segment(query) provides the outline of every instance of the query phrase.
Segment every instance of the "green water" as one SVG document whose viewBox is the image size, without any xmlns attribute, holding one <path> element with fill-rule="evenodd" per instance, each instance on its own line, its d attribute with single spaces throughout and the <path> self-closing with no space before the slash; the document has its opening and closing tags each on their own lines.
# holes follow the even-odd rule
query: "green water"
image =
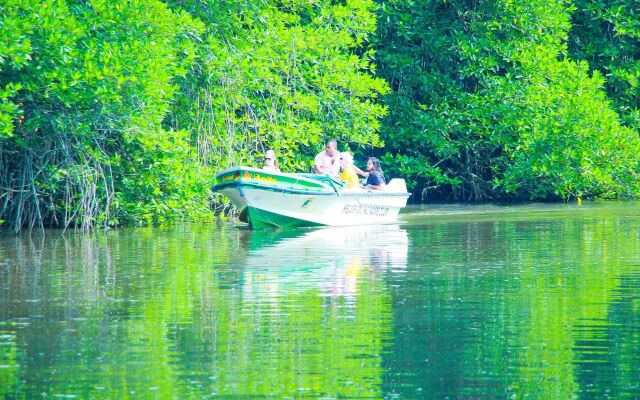
<svg viewBox="0 0 640 400">
<path fill-rule="evenodd" d="M 237 226 L 191 225 L 167 228 L 126 229 L 92 234 L 47 231 L 45 235 L 0 237 L 0 396 L 9 399 L 58 398 L 132 399 L 283 398 L 521 399 L 640 399 L 640 203 L 636 202 L 571 205 L 483 206 L 431 206 L 408 208 L 397 225 L 255 232 Z"/>
</svg>

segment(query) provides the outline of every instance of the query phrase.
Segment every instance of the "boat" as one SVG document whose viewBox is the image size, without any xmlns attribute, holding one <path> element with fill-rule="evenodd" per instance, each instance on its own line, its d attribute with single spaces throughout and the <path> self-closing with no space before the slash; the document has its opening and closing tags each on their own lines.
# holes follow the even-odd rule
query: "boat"
<svg viewBox="0 0 640 400">
<path fill-rule="evenodd" d="M 399 212 L 406 204 L 409 196 L 404 179 L 399 178 L 393 179 L 387 184 L 384 190 L 376 190 L 346 187 L 343 182 L 329 175 L 302 173 L 281 173 L 248 167 L 235 167 L 222 171 L 214 177 L 213 190 L 227 197 L 238 210 L 240 221 L 248 223 L 252 228 L 274 227 L 339 226 L 392 223 L 396 221 Z"/>
</svg>

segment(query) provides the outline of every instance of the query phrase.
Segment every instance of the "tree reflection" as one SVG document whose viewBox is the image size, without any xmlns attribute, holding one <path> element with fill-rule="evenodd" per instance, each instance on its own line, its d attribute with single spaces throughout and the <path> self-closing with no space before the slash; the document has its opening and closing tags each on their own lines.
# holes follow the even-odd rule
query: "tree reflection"
<svg viewBox="0 0 640 400">
<path fill-rule="evenodd" d="M 604 213 L 580 219 L 574 216 L 429 223 L 421 225 L 336 228 L 256 232 L 232 226 L 188 226 L 118 230 L 102 234 L 49 234 L 45 239 L 0 237 L 0 398 L 27 398 L 65 396 L 96 398 L 320 397 L 507 398 L 638 397 L 638 266 L 640 262 L 639 217 Z"/>
<path fill-rule="evenodd" d="M 73 396 L 97 398 L 155 397 L 168 398 L 204 398 L 216 395 L 337 396 L 380 395 L 380 361 L 384 342 L 391 336 L 390 299 L 383 279 L 360 279 L 374 271 L 372 265 L 382 262 L 393 264 L 389 255 L 369 254 L 364 241 L 398 237 L 386 247 L 405 257 L 396 261 L 396 267 L 405 268 L 407 240 L 403 230 L 351 232 L 314 230 L 261 238 L 238 228 L 179 228 L 120 230 L 103 235 L 70 234 L 50 237 L 44 242 L 5 256 L 19 261 L 19 267 L 2 273 L 2 285 L 10 290 L 11 298 L 3 298 L 1 323 L 12 325 L 5 337 L 13 336 L 1 361 L 10 367 L 0 370 L 3 395 L 28 398 L 43 396 Z M 15 328 L 16 321 L 25 321 L 24 329 Z M 286 258 L 285 254 L 296 254 L 295 263 Z M 270 254 L 268 264 L 260 264 Z"/>
</svg>

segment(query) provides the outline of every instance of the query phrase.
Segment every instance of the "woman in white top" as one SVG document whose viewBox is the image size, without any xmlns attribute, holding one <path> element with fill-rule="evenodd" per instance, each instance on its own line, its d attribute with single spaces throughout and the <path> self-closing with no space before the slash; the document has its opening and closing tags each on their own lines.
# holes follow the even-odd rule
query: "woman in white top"
<svg viewBox="0 0 640 400">
<path fill-rule="evenodd" d="M 280 172 L 279 166 L 276 158 L 275 151 L 270 149 L 266 151 L 264 159 L 264 165 L 261 169 L 274 172 Z"/>
</svg>

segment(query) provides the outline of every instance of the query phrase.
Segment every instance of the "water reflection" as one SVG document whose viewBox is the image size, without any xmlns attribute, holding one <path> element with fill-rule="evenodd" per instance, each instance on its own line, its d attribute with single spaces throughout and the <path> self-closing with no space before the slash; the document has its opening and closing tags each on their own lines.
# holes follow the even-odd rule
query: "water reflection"
<svg viewBox="0 0 640 400">
<path fill-rule="evenodd" d="M 640 398 L 640 350 L 640 206 L 572 213 L 563 211 L 505 214 L 453 220 L 424 218 L 401 226 L 375 226 L 256 232 L 233 226 L 181 226 L 168 228 L 126 229 L 93 235 L 48 233 L 46 238 L 0 237 L 0 398 L 177 398 L 181 399 L 286 397 L 305 398 Z"/>
<path fill-rule="evenodd" d="M 591 398 L 639 398 L 640 388 L 637 377 L 640 366 L 637 337 L 639 333 L 637 292 L 640 255 L 640 209 L 624 207 L 619 210 L 599 209 L 577 215 L 539 212 L 535 215 L 519 215 L 513 219 L 489 221 L 486 215 L 461 222 L 425 221 L 422 226 L 407 226 L 411 247 L 406 275 L 399 281 L 390 280 L 394 306 L 394 342 L 383 367 L 394 379 L 385 389 L 385 393 L 394 393 L 403 398 L 533 398 L 546 399 Z M 418 251 L 421 245 L 431 249 Z"/>
<path fill-rule="evenodd" d="M 580 387 L 580 397 L 598 399 L 607 398 L 626 399 L 639 398 L 640 394 L 640 317 L 639 307 L 640 303 L 640 270 L 621 275 L 618 287 L 611 291 L 611 300 L 605 318 L 581 317 L 572 330 L 575 338 L 574 350 L 576 354 L 576 374 L 578 382 L 588 383 Z"/>
<path fill-rule="evenodd" d="M 385 281 L 386 274 L 406 271 L 408 239 L 405 231 L 397 226 L 306 230 L 260 234 L 235 228 L 212 229 L 204 227 L 187 226 L 163 229 L 120 230 L 103 235 L 51 235 L 45 240 L 34 241 L 25 238 L 0 243 L 0 397 L 19 398 L 51 397 L 110 398 L 211 398 L 219 396 L 274 396 L 381 397 L 382 357 L 384 345 L 392 337 L 391 300 Z"/>
<path fill-rule="evenodd" d="M 358 294 L 358 281 L 362 274 L 389 269 L 397 272 L 406 269 L 408 242 L 406 230 L 394 225 L 320 228 L 308 231 L 291 231 L 274 234 L 259 231 L 253 232 L 250 240 L 248 257 L 243 269 L 243 298 L 249 303 L 266 301 L 275 304 L 287 295 L 311 290 L 317 292 L 319 296 L 336 301 L 341 301 L 344 306 L 353 308 Z"/>
</svg>

